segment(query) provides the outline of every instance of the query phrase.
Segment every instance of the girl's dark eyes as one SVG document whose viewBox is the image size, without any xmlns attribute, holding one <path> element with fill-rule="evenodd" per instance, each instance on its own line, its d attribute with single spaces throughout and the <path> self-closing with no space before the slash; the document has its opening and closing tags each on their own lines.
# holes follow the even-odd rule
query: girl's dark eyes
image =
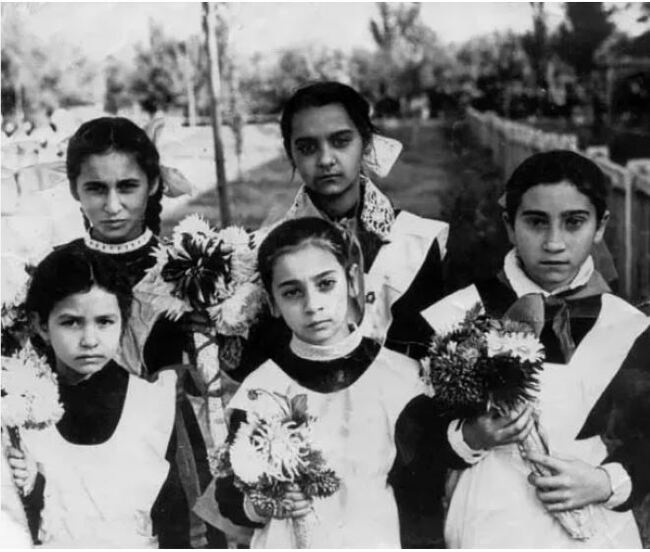
<svg viewBox="0 0 650 552">
<path fill-rule="evenodd" d="M 586 221 L 586 219 L 581 217 L 571 217 L 566 220 L 566 225 L 569 230 L 575 230 L 580 228 Z"/>
<path fill-rule="evenodd" d="M 318 284 L 319 289 L 322 291 L 328 291 L 332 289 L 336 284 L 336 280 L 334 279 L 324 279 L 326 280 L 321 280 Z"/>
<path fill-rule="evenodd" d="M 547 224 L 547 219 L 540 217 L 526 217 L 525 220 L 526 224 L 534 228 L 538 228 Z"/>
<path fill-rule="evenodd" d="M 301 291 L 297 288 L 290 288 L 283 291 L 282 290 L 281 296 L 284 298 L 290 298 L 288 299 L 294 298 L 299 296 L 300 292 Z"/>
<path fill-rule="evenodd" d="M 302 155 L 311 155 L 315 153 L 317 149 L 316 143 L 306 142 L 302 142 L 296 145 L 297 151 Z"/>
<path fill-rule="evenodd" d="M 65 318 L 67 319 L 63 319 L 59 322 L 61 326 L 68 327 L 80 327 L 81 323 L 82 322 L 78 319 L 72 318 Z"/>
<path fill-rule="evenodd" d="M 346 136 L 344 137 L 336 137 L 332 139 L 332 144 L 335 148 L 339 149 L 344 148 L 351 142 L 351 138 Z"/>
<path fill-rule="evenodd" d="M 114 318 L 110 317 L 105 317 L 107 318 L 101 318 L 97 320 L 97 324 L 100 326 L 109 326 L 113 325 L 117 322 Z"/>
</svg>

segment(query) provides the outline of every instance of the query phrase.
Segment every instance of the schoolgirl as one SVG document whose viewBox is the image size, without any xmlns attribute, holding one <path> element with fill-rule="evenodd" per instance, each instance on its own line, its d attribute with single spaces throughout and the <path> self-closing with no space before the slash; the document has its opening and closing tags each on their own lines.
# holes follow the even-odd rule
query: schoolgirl
<svg viewBox="0 0 650 552">
<path fill-rule="evenodd" d="M 103 117 L 83 123 L 69 141 L 66 159 L 66 167 L 71 193 L 80 205 L 87 231 L 85 236 L 60 247 L 65 250 L 88 251 L 118 264 L 133 288 L 155 262 L 152 252 L 158 242 L 163 185 L 158 151 L 144 131 L 128 119 L 117 117 Z M 167 455 L 172 468 L 154 518 L 162 546 L 178 548 L 205 545 L 206 528 L 191 512 L 189 506 L 210 481 L 204 442 L 191 405 L 183 393 L 179 393 L 178 416 L 175 434 Z M 133 374 L 150 377 L 163 367 L 182 364 L 187 335 L 180 326 L 161 317 L 150 327 L 154 318 L 146 303 L 138 301 L 134 305 L 131 319 L 125 330 L 119 355 L 120 365 Z M 211 531 L 207 536 L 211 547 L 225 546 L 222 536 Z M 191 383 L 184 372 L 178 384 L 185 389 Z"/>
<path fill-rule="evenodd" d="M 553 476 L 529 475 L 530 469 L 518 453 L 516 443 L 530 431 L 533 415 L 530 406 L 500 417 L 488 415 L 449 426 L 448 439 L 472 467 L 460 471 L 450 502 L 444 534 L 448 547 L 516 548 L 641 547 L 639 536 L 630 508 L 641 501 L 650 488 L 647 466 L 650 462 L 647 388 L 650 382 L 648 317 L 612 293 L 594 266 L 590 253 L 594 244 L 601 241 L 609 215 L 606 204 L 606 177 L 592 161 L 572 151 L 552 151 L 531 156 L 516 169 L 507 183 L 504 220 L 513 249 L 505 256 L 503 269 L 497 276 L 478 282 L 447 297 L 422 313 L 436 331 L 441 331 L 462 318 L 467 311 L 479 301 L 487 314 L 501 318 L 506 312 L 542 326 L 540 338 L 546 349 L 546 363 L 540 377 L 539 422 L 549 441 L 550 455 L 529 454 L 529 458 L 552 469 Z M 587 507 L 585 534 L 592 535 L 586 540 L 572 540 L 550 513 L 564 511 Z"/>
<path fill-rule="evenodd" d="M 291 343 L 275 358 L 266 362 L 246 378 L 230 403 L 230 425 L 233 432 L 255 406 L 248 397 L 248 390 L 259 388 L 289 396 L 306 393 L 311 416 L 316 416 L 314 434 L 330 465 L 342 479 L 341 488 L 332 496 L 309 504 L 299 492 L 289 497 L 292 507 L 289 517 L 303 515 L 311 507 L 319 520 L 312 532 L 312 545 L 317 548 L 400 547 L 400 530 L 396 502 L 388 477 L 402 438 L 399 433 L 406 427 L 411 428 L 410 412 L 423 399 L 417 362 L 382 346 L 362 333 L 354 324 L 353 300 L 358 290 L 359 275 L 344 234 L 322 218 L 308 217 L 283 222 L 270 232 L 259 248 L 258 261 L 263 282 L 271 300 L 273 314 L 282 318 L 292 331 Z M 222 514 L 236 524 L 256 527 L 250 546 L 257 548 L 290 548 L 295 546 L 290 520 L 263 517 L 231 483 L 217 480 L 216 497 Z M 433 443 L 434 431 L 427 431 L 427 436 L 420 439 L 424 449 L 408 459 L 414 470 L 417 464 L 429 466 L 433 454 L 444 454 L 444 442 Z M 432 415 L 428 420 L 433 424 L 437 418 Z"/>
<path fill-rule="evenodd" d="M 120 342 L 120 337 L 129 315 L 131 290 L 119 267 L 87 250 L 63 248 L 51 253 L 37 266 L 27 294 L 26 308 L 35 321 L 38 334 L 47 346 L 50 364 L 58 376 L 59 398 L 65 412 L 57 425 L 41 430 L 22 431 L 24 450 L 9 448 L 9 460 L 15 480 L 31 505 L 39 505 L 38 541 L 46 547 L 82 548 L 103 547 L 150 548 L 158 545 L 152 526 L 151 511 L 170 470 L 165 455 L 174 425 L 176 373 L 169 370 L 159 373 L 155 382 L 149 382 L 129 374 L 114 361 Z"/>
</svg>

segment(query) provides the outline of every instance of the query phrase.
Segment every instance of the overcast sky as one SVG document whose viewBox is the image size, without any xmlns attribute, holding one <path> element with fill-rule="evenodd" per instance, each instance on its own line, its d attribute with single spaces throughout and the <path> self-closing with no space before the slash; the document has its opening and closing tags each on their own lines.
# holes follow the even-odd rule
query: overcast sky
<svg viewBox="0 0 650 552">
<path fill-rule="evenodd" d="M 197 2 L 184 3 L 170 2 L 147 3 L 125 2 L 98 3 L 80 2 L 76 3 L 30 3 L 19 6 L 29 14 L 30 30 L 43 38 L 56 38 L 80 45 L 92 59 L 100 60 L 109 55 L 125 56 L 135 42 L 147 40 L 149 19 L 159 22 L 168 33 L 179 39 L 201 32 L 201 5 Z M 318 3 L 252 3 L 237 2 L 228 6 L 235 21 L 237 49 L 243 54 L 276 49 L 313 42 L 347 50 L 357 46 L 372 48 L 372 39 L 368 28 L 370 18 L 376 16 L 377 8 L 375 2 L 341 3 L 328 2 Z M 531 9 L 528 2 L 481 2 L 425 3 L 421 4 L 423 19 L 444 42 L 456 42 L 493 31 L 510 29 L 521 32 L 531 28 Z M 562 19 L 563 10 L 560 3 L 548 3 L 546 7 L 549 23 L 555 27 Z M 632 15 L 616 18 L 618 25 L 635 34 L 639 27 L 632 24 Z"/>
</svg>

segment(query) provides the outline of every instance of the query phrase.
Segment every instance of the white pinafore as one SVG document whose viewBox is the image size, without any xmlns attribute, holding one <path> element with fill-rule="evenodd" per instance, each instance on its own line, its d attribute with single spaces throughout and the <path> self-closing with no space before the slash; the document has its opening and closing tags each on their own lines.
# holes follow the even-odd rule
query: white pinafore
<svg viewBox="0 0 650 552">
<path fill-rule="evenodd" d="M 162 373 L 154 384 L 130 375 L 123 410 L 117 428 L 108 441 L 97 445 L 76 445 L 65 440 L 55 427 L 40 431 L 23 432 L 26 445 L 42 467 L 46 482 L 40 537 L 44 547 L 69 548 L 157 548 L 157 540 L 152 534 L 150 511 L 168 474 L 169 464 L 164 458 L 174 423 L 176 374 L 170 370 Z"/>
<path fill-rule="evenodd" d="M 313 438 L 317 448 L 321 449 L 328 464 L 341 479 L 340 489 L 330 497 L 313 501 L 316 522 L 310 529 L 310 548 L 400 548 L 400 538 L 398 514 L 392 487 L 388 484 L 387 477 L 396 456 L 395 435 L 395 424 L 399 415 L 408 402 L 423 391 L 416 362 L 398 353 L 383 348 L 372 364 L 358 380 L 345 389 L 328 393 L 319 393 L 303 387 L 291 378 L 272 361 L 268 361 L 246 378 L 230 404 L 230 408 L 259 412 L 260 405 L 248 398 L 248 390 L 260 388 L 290 397 L 303 393 L 307 395 L 309 414 L 317 417 L 313 427 Z M 296 544 L 291 520 L 273 518 L 266 526 L 255 531 L 250 548 L 295 548 Z"/>
<path fill-rule="evenodd" d="M 449 548 L 642 548 L 639 534 L 631 511 L 619 512 L 598 505 L 590 505 L 587 512 L 596 533 L 586 541 L 571 539 L 555 519 L 544 508 L 527 479 L 530 470 L 515 445 L 505 445 L 490 450 L 483 459 L 471 467 L 455 474 L 458 478 L 450 502 L 445 525 L 445 542 Z M 547 435 L 552 455 L 566 459 L 578 459 L 596 466 L 602 463 L 608 453 L 600 435 L 580 440 L 576 438 L 593 406 L 617 372 L 634 341 L 648 325 L 649 320 L 641 313 L 622 300 L 610 294 L 603 294 L 601 311 L 595 324 L 580 343 L 567 365 L 546 363 L 540 377 L 539 409 L 541 425 Z M 450 296 L 423 313 L 433 327 L 443 328 L 460 319 L 460 315 L 481 300 L 476 288 L 472 285 Z"/>
</svg>

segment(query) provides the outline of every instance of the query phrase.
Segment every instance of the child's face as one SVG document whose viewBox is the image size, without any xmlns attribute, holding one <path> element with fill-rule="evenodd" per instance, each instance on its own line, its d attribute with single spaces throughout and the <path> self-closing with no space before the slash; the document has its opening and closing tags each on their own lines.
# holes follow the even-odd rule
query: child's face
<svg viewBox="0 0 650 552">
<path fill-rule="evenodd" d="M 148 198 L 156 192 L 157 184 L 150 187 L 146 175 L 135 159 L 134 155 L 116 151 L 111 151 L 104 154 L 91 155 L 81 164 L 81 170 L 76 182 L 76 188 L 82 209 L 92 225 L 93 237 L 107 243 L 123 243 L 137 238 L 144 230 L 144 219 Z"/>
<path fill-rule="evenodd" d="M 69 383 L 75 383 L 88 378 L 103 368 L 117 353 L 120 342 L 122 319 L 116 296 L 98 287 L 93 287 L 86 293 L 77 293 L 67 297 L 56 304 L 50 314 L 46 324 L 41 324 L 40 329 L 41 336 L 52 346 L 57 359 L 57 370 L 61 377 Z"/>
<path fill-rule="evenodd" d="M 292 157 L 296 167 L 306 186 L 322 196 L 341 196 L 347 192 L 356 194 L 358 189 L 360 168 L 364 150 L 362 139 L 357 129 L 344 107 L 340 104 L 331 104 L 323 106 L 304 109 L 294 114 L 292 122 L 291 147 Z"/>
<path fill-rule="evenodd" d="M 274 263 L 272 283 L 272 298 L 274 314 L 281 316 L 293 332 L 305 342 L 316 345 L 329 345 L 339 341 L 349 334 L 348 323 L 348 302 L 350 289 L 344 269 L 330 251 L 314 245 L 306 245 L 298 250 L 280 256 Z"/>
<path fill-rule="evenodd" d="M 608 215 L 607 212 L 601 222 L 597 220 L 595 205 L 568 180 L 557 183 L 541 184 L 532 187 L 523 194 L 522 199 L 515 216 L 514 225 L 506 218 L 506 226 L 510 241 L 515 247 L 529 277 L 546 291 L 553 291 L 569 284 L 576 275 L 580 267 L 589 256 L 593 245 L 602 239 Z"/>
</svg>

